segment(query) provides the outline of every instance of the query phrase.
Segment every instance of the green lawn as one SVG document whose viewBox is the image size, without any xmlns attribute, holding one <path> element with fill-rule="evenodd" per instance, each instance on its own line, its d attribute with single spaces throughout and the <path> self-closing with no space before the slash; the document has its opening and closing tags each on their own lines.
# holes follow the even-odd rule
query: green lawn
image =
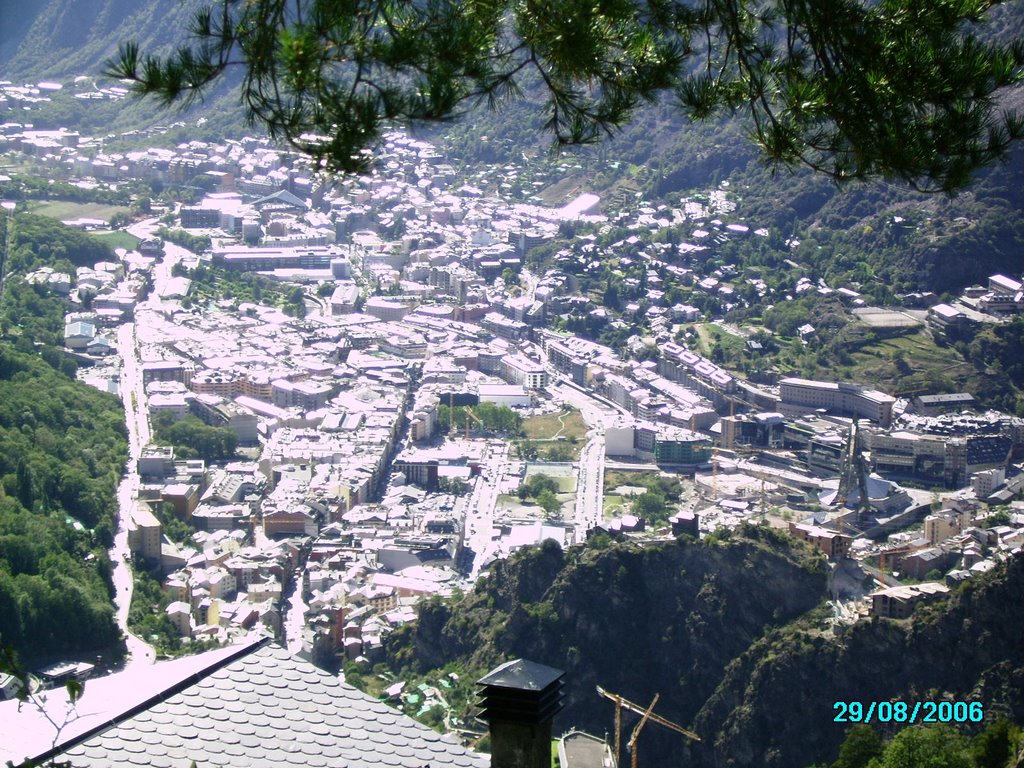
<svg viewBox="0 0 1024 768">
<path fill-rule="evenodd" d="M 126 207 L 101 203 L 79 202 L 54 200 L 32 203 L 29 208 L 30 212 L 60 220 L 69 220 L 81 218 L 92 218 L 106 220 L 117 214 L 130 213 L 130 209 Z"/>
<path fill-rule="evenodd" d="M 138 238 L 125 231 L 97 231 L 86 233 L 96 239 L 105 242 L 113 249 L 122 248 L 129 250 L 135 250 L 140 242 Z"/>
<path fill-rule="evenodd" d="M 627 507 L 627 501 L 624 497 L 617 495 L 610 494 L 604 496 L 603 508 L 606 515 L 615 514 Z"/>
<path fill-rule="evenodd" d="M 576 477 L 572 477 L 566 477 L 556 478 L 559 488 L 559 493 L 575 494 L 577 484 Z"/>
<path fill-rule="evenodd" d="M 604 480 L 604 487 L 607 493 L 620 486 L 646 486 L 650 481 L 651 472 L 631 472 L 610 469 L 605 471 Z"/>
</svg>

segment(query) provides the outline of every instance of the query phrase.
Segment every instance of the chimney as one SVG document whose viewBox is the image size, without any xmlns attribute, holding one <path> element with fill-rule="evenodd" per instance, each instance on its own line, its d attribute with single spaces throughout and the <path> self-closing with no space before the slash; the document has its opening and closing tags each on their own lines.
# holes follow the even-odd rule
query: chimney
<svg viewBox="0 0 1024 768">
<path fill-rule="evenodd" d="M 491 768 L 550 768 L 551 760 L 552 720 L 561 708 L 563 671 L 526 660 L 519 659 L 503 664 L 478 681 L 480 710 L 477 717 L 489 724 L 491 740 Z"/>
</svg>

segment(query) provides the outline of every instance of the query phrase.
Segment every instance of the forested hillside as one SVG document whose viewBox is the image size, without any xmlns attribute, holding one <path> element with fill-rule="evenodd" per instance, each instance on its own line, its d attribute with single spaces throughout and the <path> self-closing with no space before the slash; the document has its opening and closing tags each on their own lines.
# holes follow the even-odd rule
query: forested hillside
<svg viewBox="0 0 1024 768">
<path fill-rule="evenodd" d="M 17 650 L 24 660 L 109 647 L 119 639 L 111 601 L 110 563 L 106 552 L 115 528 L 116 487 L 128 453 L 122 406 L 117 399 L 75 380 L 76 364 L 61 352 L 64 300 L 21 279 L 25 271 L 43 264 L 73 272 L 74 266 L 112 257 L 108 247 L 46 218 L 18 214 L 8 267 L 12 269 L 4 285 L 0 355 L 0 642 Z M 0 243 L 5 241 L 6 216 L 0 223 Z"/>
<path fill-rule="evenodd" d="M 41 358 L 14 351 L 8 343 L 0 343 L 0 640 L 28 658 L 109 646 L 118 639 L 111 601 L 110 563 L 105 548 L 113 539 L 116 485 L 126 457 L 123 415 L 118 400 L 73 380 Z"/>
<path fill-rule="evenodd" d="M 190 122 L 189 129 L 178 141 L 197 139 L 219 140 L 240 135 L 245 126 L 237 95 L 231 89 L 232 80 L 208 95 L 207 99 L 186 109 L 163 108 L 154 101 L 94 99 L 84 99 L 77 96 L 96 95 L 99 88 L 123 85 L 102 76 L 105 62 L 117 54 L 119 44 L 133 39 L 151 53 L 164 53 L 187 32 L 195 10 L 205 4 L 197 0 L 164 3 L 159 0 L 0 0 L 0 80 L 10 80 L 17 84 L 54 80 L 64 85 L 63 90 L 47 93 L 48 102 L 35 104 L 29 118 L 36 129 L 55 129 L 63 127 L 91 135 L 117 135 L 183 120 Z M 6 112 L 0 107 L 0 117 L 18 122 L 28 117 L 18 109 Z"/>
</svg>

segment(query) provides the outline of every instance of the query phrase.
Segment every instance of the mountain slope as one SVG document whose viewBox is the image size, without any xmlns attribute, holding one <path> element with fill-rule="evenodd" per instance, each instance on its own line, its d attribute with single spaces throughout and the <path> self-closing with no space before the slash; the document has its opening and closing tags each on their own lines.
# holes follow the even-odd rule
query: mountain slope
<svg viewBox="0 0 1024 768">
<path fill-rule="evenodd" d="M 661 728 L 645 728 L 639 744 L 640 755 L 658 755 L 660 764 L 704 768 L 801 768 L 815 762 L 834 760 L 847 726 L 833 722 L 835 701 L 968 699 L 982 701 L 987 724 L 1001 715 L 1024 719 L 1024 647 L 1018 631 L 1024 618 L 1024 558 L 1019 557 L 962 589 L 949 603 L 919 614 L 910 622 L 862 621 L 835 637 L 828 628 L 830 613 L 824 606 L 826 570 L 816 554 L 776 532 L 749 527 L 729 540 L 683 541 L 640 547 L 619 544 L 608 549 L 561 552 L 550 544 L 497 565 L 474 594 L 451 606 L 433 601 L 422 606 L 418 623 L 393 634 L 387 646 L 392 668 L 420 674 L 455 662 L 470 674 L 481 674 L 506 658 L 524 657 L 566 670 L 566 707 L 556 720 L 556 730 L 576 726 L 600 735 L 612 729 L 613 707 L 595 694 L 595 684 L 646 705 L 659 692 L 658 714 L 692 728 L 704 739 L 697 745 Z"/>
<path fill-rule="evenodd" d="M 163 2 L 159 0 L 6 0 L 0 0 L 0 17 L 5 21 L 0 27 L 0 71 L 5 79 L 30 81 L 48 78 L 98 74 L 104 60 L 117 54 L 118 43 L 132 39 L 137 40 L 145 51 L 167 51 L 187 27 L 195 9 L 204 4 L 197 0 L 182 0 L 178 2 Z"/>
<path fill-rule="evenodd" d="M 472 673 L 482 673 L 505 658 L 523 657 L 566 670 L 566 706 L 556 724 L 603 733 L 612 726 L 612 707 L 595 693 L 595 684 L 638 702 L 649 702 L 656 691 L 662 695 L 658 713 L 677 722 L 689 724 L 703 701 L 713 693 L 731 661 L 765 633 L 767 626 L 789 622 L 817 606 L 825 596 L 826 576 L 823 560 L 802 545 L 766 529 L 751 529 L 732 539 L 699 543 L 684 540 L 641 547 L 615 545 L 605 550 L 571 550 L 564 555 L 553 543 L 497 564 L 475 592 L 454 605 L 428 603 L 421 610 L 417 624 L 394 634 L 389 641 L 392 667 L 423 671 L 457 661 Z M 678 735 L 648 728 L 641 741 L 641 751 L 671 757 L 682 752 Z"/>
<path fill-rule="evenodd" d="M 847 726 L 833 723 L 835 701 L 888 701 L 971 700 L 983 703 L 985 718 L 978 728 L 1003 716 L 1020 722 L 1024 715 L 1024 648 L 1019 629 L 1024 621 L 1024 558 L 1017 556 L 997 571 L 968 584 L 947 603 L 916 614 L 910 623 L 879 620 L 860 622 L 837 640 L 826 639 L 804 626 L 776 633 L 755 645 L 732 664 L 717 691 L 701 709 L 694 722 L 698 732 L 714 736 L 692 751 L 693 766 L 799 766 L 823 759 L 834 759 Z"/>
</svg>

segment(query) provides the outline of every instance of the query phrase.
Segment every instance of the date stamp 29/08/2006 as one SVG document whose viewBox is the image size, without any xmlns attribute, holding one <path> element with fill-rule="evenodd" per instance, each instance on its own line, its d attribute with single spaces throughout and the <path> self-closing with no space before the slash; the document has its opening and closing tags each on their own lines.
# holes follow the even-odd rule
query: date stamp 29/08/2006
<svg viewBox="0 0 1024 768">
<path fill-rule="evenodd" d="M 836 713 L 833 720 L 838 723 L 926 723 L 950 723 L 981 722 L 984 717 L 983 703 L 978 701 L 918 701 L 914 702 L 892 701 L 834 701 L 833 709 Z"/>
</svg>

